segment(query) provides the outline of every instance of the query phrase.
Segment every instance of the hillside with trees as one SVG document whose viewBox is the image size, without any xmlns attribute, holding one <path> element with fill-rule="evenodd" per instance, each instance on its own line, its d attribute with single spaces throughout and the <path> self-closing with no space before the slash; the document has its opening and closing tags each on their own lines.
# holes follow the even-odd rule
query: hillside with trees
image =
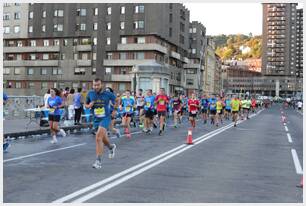
<svg viewBox="0 0 306 206">
<path fill-rule="evenodd" d="M 220 56 L 222 60 L 227 60 L 234 59 L 238 60 L 241 59 L 243 60 L 247 58 L 261 58 L 262 37 L 260 36 L 254 36 L 253 38 L 252 34 L 248 35 L 239 34 L 235 35 L 223 35 L 213 36 L 216 46 L 216 54 Z M 245 49 L 243 53 L 241 49 Z"/>
</svg>

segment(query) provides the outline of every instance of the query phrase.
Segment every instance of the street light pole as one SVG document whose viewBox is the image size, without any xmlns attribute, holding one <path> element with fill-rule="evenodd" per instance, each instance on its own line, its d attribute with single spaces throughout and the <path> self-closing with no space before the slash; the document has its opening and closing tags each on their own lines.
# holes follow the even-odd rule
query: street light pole
<svg viewBox="0 0 306 206">
<path fill-rule="evenodd" d="M 200 97 L 201 93 L 200 95 L 201 88 L 201 82 L 200 84 L 201 78 L 201 67 L 202 61 L 204 54 L 204 48 L 205 44 L 203 40 L 203 44 L 202 47 L 200 51 L 200 59 L 198 71 L 198 92 Z"/>
</svg>

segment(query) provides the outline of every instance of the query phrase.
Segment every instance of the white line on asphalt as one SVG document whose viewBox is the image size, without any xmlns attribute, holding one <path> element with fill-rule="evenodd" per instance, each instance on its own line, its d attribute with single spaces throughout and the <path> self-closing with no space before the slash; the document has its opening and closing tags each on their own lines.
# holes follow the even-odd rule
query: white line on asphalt
<svg viewBox="0 0 306 206">
<path fill-rule="evenodd" d="M 194 140 L 194 145 L 187 145 L 183 144 L 171 150 L 151 159 L 130 168 L 101 181 L 89 186 L 75 192 L 52 202 L 57 203 L 62 203 L 72 199 L 103 185 L 115 179 L 117 179 L 113 182 L 104 186 L 73 201 L 74 202 L 83 202 L 88 200 L 122 183 L 133 177 L 134 177 L 157 165 L 186 150 L 204 141 L 209 139 L 214 136 L 232 127 L 233 123 L 228 125 L 220 128 L 198 138 Z M 139 170 L 133 171 L 143 166 L 146 166 Z M 151 164 L 148 164 L 156 160 L 159 160 Z M 251 117 L 255 116 L 261 112 L 258 113 L 251 116 Z M 238 124 L 242 122 L 244 121 L 239 121 Z M 126 174 L 128 175 L 121 177 Z M 119 179 L 116 178 L 122 177 Z M 171 154 L 168 156 L 166 155 Z"/>
<path fill-rule="evenodd" d="M 302 169 L 299 161 L 298 156 L 295 149 L 291 149 L 293 159 L 297 175 L 298 174 L 303 174 L 303 170 Z"/>
<path fill-rule="evenodd" d="M 286 132 L 288 132 L 288 128 L 289 127 L 285 126 L 284 125 Z"/>
<path fill-rule="evenodd" d="M 7 159 L 2 162 L 6 163 L 4 162 L 9 162 L 11 161 L 23 159 L 35 156 L 38 156 L 43 154 L 50 153 L 57 151 L 68 149 L 84 145 L 87 143 L 82 143 L 80 144 L 74 145 L 66 147 L 50 150 L 42 152 L 32 154 L 23 156 L 15 157 L 16 158 Z"/>
<path fill-rule="evenodd" d="M 290 133 L 287 133 L 288 141 L 290 143 L 292 143 L 292 139 Z"/>
</svg>

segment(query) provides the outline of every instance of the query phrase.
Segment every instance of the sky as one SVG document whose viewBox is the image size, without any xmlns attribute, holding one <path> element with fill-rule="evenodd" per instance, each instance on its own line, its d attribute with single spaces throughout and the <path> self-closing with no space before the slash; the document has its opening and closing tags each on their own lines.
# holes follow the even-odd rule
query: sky
<svg viewBox="0 0 306 206">
<path fill-rule="evenodd" d="M 250 32 L 254 35 L 262 35 L 262 3 L 183 3 L 190 11 L 190 21 L 198 21 L 202 23 L 206 28 L 206 35 L 232 34 L 244 34 L 248 35 Z"/>
</svg>

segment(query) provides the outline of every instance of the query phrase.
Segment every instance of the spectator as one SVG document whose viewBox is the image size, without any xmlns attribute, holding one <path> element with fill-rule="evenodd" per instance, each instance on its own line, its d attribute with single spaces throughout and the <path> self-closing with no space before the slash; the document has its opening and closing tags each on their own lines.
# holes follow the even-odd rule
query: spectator
<svg viewBox="0 0 306 206">
<path fill-rule="evenodd" d="M 71 120 L 73 118 L 74 114 L 74 96 L 75 90 L 72 88 L 70 91 L 70 92 L 67 96 L 66 106 L 68 107 L 68 119 Z"/>
<path fill-rule="evenodd" d="M 82 88 L 78 88 L 77 91 L 78 92 L 74 94 L 73 99 L 73 104 L 75 111 L 74 125 L 79 125 L 80 123 L 81 115 L 83 111 L 83 107 L 84 99 L 82 95 L 81 96 Z"/>
<path fill-rule="evenodd" d="M 298 108 L 298 110 L 302 110 L 302 108 L 303 104 L 301 100 L 299 100 L 297 104 Z"/>
</svg>

